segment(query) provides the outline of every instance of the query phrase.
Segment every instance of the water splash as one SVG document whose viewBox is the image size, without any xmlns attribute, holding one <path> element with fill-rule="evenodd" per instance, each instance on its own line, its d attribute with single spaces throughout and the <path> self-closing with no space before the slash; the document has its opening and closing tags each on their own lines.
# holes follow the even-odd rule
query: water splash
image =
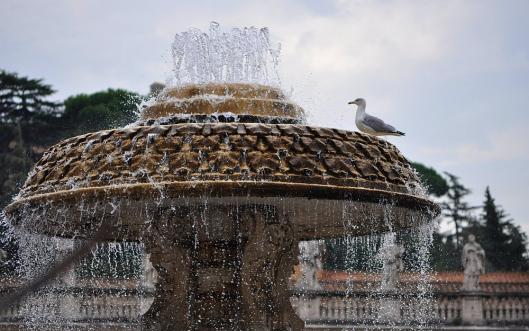
<svg viewBox="0 0 529 331">
<path fill-rule="evenodd" d="M 278 71 L 280 45 L 271 43 L 268 28 L 245 27 L 241 29 L 236 28 L 224 33 L 217 22 L 211 22 L 208 33 L 194 28 L 176 35 L 171 48 L 173 63 L 173 80 L 168 83 L 172 85 L 179 85 L 195 83 L 226 82 L 233 82 L 254 83 L 280 86 Z"/>
</svg>

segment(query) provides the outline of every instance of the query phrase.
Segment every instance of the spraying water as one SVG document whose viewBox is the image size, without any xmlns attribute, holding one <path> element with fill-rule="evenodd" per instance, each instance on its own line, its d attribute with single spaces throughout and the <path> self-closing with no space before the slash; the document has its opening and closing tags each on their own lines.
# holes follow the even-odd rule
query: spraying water
<svg viewBox="0 0 529 331">
<path fill-rule="evenodd" d="M 255 83 L 280 86 L 278 71 L 280 44 L 275 45 L 271 42 L 268 28 L 245 27 L 241 29 L 235 28 L 227 32 L 221 31 L 220 25 L 215 22 L 211 22 L 208 33 L 197 29 L 191 29 L 185 32 L 177 33 L 171 48 L 174 67 L 173 71 L 174 75 L 172 85 L 194 84 L 227 82 L 246 83 Z"/>
</svg>

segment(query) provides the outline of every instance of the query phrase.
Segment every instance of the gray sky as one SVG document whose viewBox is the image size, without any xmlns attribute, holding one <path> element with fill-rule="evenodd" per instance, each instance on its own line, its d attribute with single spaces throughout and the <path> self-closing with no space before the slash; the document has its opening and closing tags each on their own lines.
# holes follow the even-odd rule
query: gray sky
<svg viewBox="0 0 529 331">
<path fill-rule="evenodd" d="M 57 100 L 81 92 L 87 93 L 117 86 L 146 94 L 150 82 L 164 80 L 169 70 L 169 48 L 175 33 L 194 27 L 206 30 L 211 20 L 218 21 L 224 29 L 246 26 L 269 27 L 273 38 L 282 44 L 281 68 L 282 86 L 287 91 L 293 90 L 293 98 L 310 113 L 309 121 L 316 125 L 355 129 L 354 112 L 347 102 L 359 97 L 367 99 L 367 111 L 386 120 L 408 134 L 403 138 L 390 138 L 408 158 L 460 176 L 463 183 L 473 190 L 472 203 L 481 203 L 486 185 L 490 185 L 493 196 L 529 233 L 529 218 L 526 206 L 529 195 L 529 142 L 524 131 L 528 125 L 529 85 L 529 1 L 446 0 L 440 1 L 295 0 L 239 1 L 80 1 L 67 0 L 47 1 L 1 0 L 0 5 L 0 68 L 27 76 L 43 78 L 58 90 Z"/>
</svg>

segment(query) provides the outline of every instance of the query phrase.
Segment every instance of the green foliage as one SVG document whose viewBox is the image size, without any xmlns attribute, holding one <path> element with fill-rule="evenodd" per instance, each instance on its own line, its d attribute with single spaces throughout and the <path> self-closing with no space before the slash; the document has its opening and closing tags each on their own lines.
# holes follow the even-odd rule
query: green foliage
<svg viewBox="0 0 529 331">
<path fill-rule="evenodd" d="M 485 250 L 487 257 L 487 271 L 529 271 L 529 260 L 527 248 L 527 236 L 513 221 L 508 219 L 504 210 L 496 205 L 488 187 L 485 193 L 485 200 L 481 217 L 476 216 L 472 211 L 478 207 L 471 207 L 465 200 L 471 191 L 459 182 L 459 178 L 446 172 L 447 177 L 446 201 L 442 203 L 443 215 L 453 222 L 456 230 L 454 234 L 445 234 L 435 233 L 430 251 L 430 260 L 434 271 L 462 271 L 461 254 L 463 239 L 473 233 Z M 326 251 L 324 257 L 324 268 L 332 270 L 363 271 L 377 271 L 381 265 L 376 263 L 375 255 L 381 244 L 381 237 L 371 236 L 356 238 L 345 238 L 326 241 Z M 406 248 L 403 259 L 406 270 L 417 270 L 417 257 L 420 252 L 417 249 L 413 231 L 398 231 L 397 236 L 397 241 Z M 433 171 L 433 177 L 439 176 L 434 169 L 429 169 Z M 434 195 L 441 194 L 445 189 L 437 191 Z M 419 170 L 419 174 L 426 171 Z"/>
<path fill-rule="evenodd" d="M 26 77 L 20 77 L 15 73 L 9 73 L 5 71 L 0 71 L 0 170 L 0 209 L 4 206 L 21 186 L 32 165 L 40 156 L 47 145 L 56 141 L 57 137 L 57 118 L 62 104 L 46 100 L 55 92 L 51 86 L 43 83 L 42 79 L 30 79 Z"/>
<path fill-rule="evenodd" d="M 412 162 L 412 166 L 417 172 L 423 183 L 427 188 L 429 194 L 438 197 L 445 195 L 448 191 L 448 184 L 446 180 L 434 169 L 417 162 Z"/>
<path fill-rule="evenodd" d="M 18 251 L 18 244 L 14 237 L 10 233 L 10 227 L 3 221 L 1 211 L 0 214 L 0 253 L 1 257 L 0 264 L 0 276 L 16 276 L 16 271 L 19 264 Z"/>
<path fill-rule="evenodd" d="M 508 219 L 504 210 L 496 204 L 494 199 L 491 194 L 488 186 L 485 192 L 485 198 L 482 217 L 483 222 L 481 231 L 476 235 L 485 251 L 488 264 L 487 269 L 491 271 L 523 271 L 528 270 L 529 264 L 527 257 L 527 237 L 518 226 L 514 225 L 512 220 Z"/>
<path fill-rule="evenodd" d="M 142 256 L 142 249 L 139 243 L 100 243 L 90 256 L 84 257 L 75 269 L 77 276 L 88 278 L 92 277 L 111 278 L 138 278 L 141 276 Z"/>
<path fill-rule="evenodd" d="M 32 117 L 43 115 L 55 115 L 60 108 L 60 103 L 50 101 L 46 99 L 55 92 L 50 85 L 44 84 L 42 79 L 30 79 L 26 77 L 20 77 L 15 73 L 11 73 L 1 70 L 0 73 L 0 122 L 16 122 L 22 120 L 27 121 Z"/>
<path fill-rule="evenodd" d="M 130 123 L 137 118 L 137 104 L 141 101 L 141 97 L 135 93 L 120 89 L 108 89 L 108 90 L 91 94 L 82 94 L 70 97 L 64 101 L 65 108 L 62 120 L 62 125 L 68 130 L 70 135 L 75 135 L 117 127 Z"/>
<path fill-rule="evenodd" d="M 0 154 L 0 168 L 4 170 L 0 174 L 0 205 L 3 206 L 7 204 L 23 183 L 30 169 L 31 164 L 23 151 L 22 146 L 17 146 L 9 153 L 4 153 Z"/>
<path fill-rule="evenodd" d="M 520 226 L 516 225 L 509 221 L 506 225 L 506 231 L 510 237 L 508 243 L 508 254 L 507 252 L 509 263 L 508 270 L 515 271 L 529 271 L 529 253 L 527 249 L 528 241 L 527 234 L 523 232 Z"/>
<path fill-rule="evenodd" d="M 432 263 L 432 269 L 437 272 L 446 271 L 462 271 L 461 260 L 461 252 L 458 248 L 455 242 L 453 235 L 445 235 L 438 233 L 434 233 L 433 238 L 432 246 L 430 252 L 430 260 Z"/>
<path fill-rule="evenodd" d="M 371 271 L 376 269 L 380 266 L 376 262 L 375 256 L 382 242 L 381 237 L 377 236 L 350 237 L 348 236 L 343 238 L 330 239 L 325 241 L 325 252 L 323 262 L 324 269 L 331 270 L 354 271 Z"/>
<path fill-rule="evenodd" d="M 4 207 L 10 201 L 12 196 L 19 190 L 32 166 L 49 146 L 65 138 L 86 133 L 110 128 L 128 123 L 136 118 L 136 104 L 141 101 L 141 97 L 135 93 L 118 89 L 107 89 L 109 90 L 88 95 L 84 94 L 70 97 L 65 102 L 64 112 L 58 114 L 61 116 L 50 116 L 41 114 L 36 110 L 26 111 L 27 118 L 12 118 L 8 121 L 0 122 L 0 167 L 4 170 L 0 172 L 0 208 Z M 13 105 L 14 109 L 19 109 L 19 106 Z"/>
</svg>

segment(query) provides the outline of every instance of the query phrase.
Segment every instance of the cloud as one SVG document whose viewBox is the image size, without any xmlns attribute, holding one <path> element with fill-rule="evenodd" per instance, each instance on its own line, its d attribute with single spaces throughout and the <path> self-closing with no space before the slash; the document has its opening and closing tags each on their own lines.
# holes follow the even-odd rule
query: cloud
<svg viewBox="0 0 529 331">
<path fill-rule="evenodd" d="M 525 131 L 522 126 L 512 126 L 509 130 L 498 132 L 492 132 L 484 139 L 477 141 L 468 141 L 441 148 L 425 148 L 420 151 L 425 157 L 438 159 L 441 165 L 448 166 L 475 165 L 491 162 L 520 162 L 529 160 L 529 142 L 526 137 Z"/>
<path fill-rule="evenodd" d="M 374 71 L 385 75 L 402 71 L 441 59 L 445 53 L 451 51 L 449 41 L 458 30 L 467 16 L 464 6 L 454 1 L 439 2 L 435 5 L 425 2 L 420 3 L 405 1 L 396 1 L 352 2 L 340 1 L 337 5 L 336 15 L 330 16 L 320 16 L 314 13 L 307 13 L 303 16 L 296 18 L 296 30 L 282 31 L 281 34 L 292 34 L 296 42 L 286 55 L 296 57 L 299 64 L 311 70 L 330 72 L 346 72 L 350 74 L 370 74 Z"/>
</svg>

